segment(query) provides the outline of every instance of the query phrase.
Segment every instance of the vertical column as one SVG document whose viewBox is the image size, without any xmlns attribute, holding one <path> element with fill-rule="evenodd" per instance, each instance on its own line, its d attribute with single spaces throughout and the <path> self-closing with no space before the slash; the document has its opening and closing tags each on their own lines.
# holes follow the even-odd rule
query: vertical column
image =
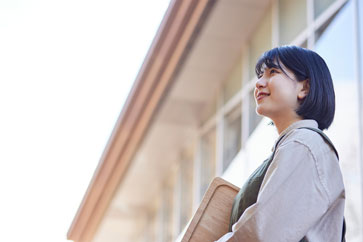
<svg viewBox="0 0 363 242">
<path fill-rule="evenodd" d="M 173 193 L 174 198 L 173 215 L 174 213 L 173 220 L 173 229 L 172 227 L 173 240 L 175 240 L 179 234 L 181 225 L 180 223 L 181 219 L 181 213 L 182 207 L 181 209 L 182 203 L 181 191 L 182 187 L 182 165 L 183 160 L 179 158 L 179 166 L 177 169 L 177 173 L 176 182 Z"/>
<path fill-rule="evenodd" d="M 241 109 L 242 107 L 241 114 L 241 149 L 244 149 L 246 143 L 248 138 L 249 130 L 249 105 L 250 107 L 249 98 L 249 92 L 250 91 L 246 92 L 241 91 L 241 98 L 242 102 Z M 242 90 L 246 89 L 246 87 L 245 82 L 247 84 L 249 80 L 248 71 L 248 62 L 249 50 L 248 45 L 245 45 L 242 49 L 242 74 L 241 79 L 242 85 Z"/>
<path fill-rule="evenodd" d="M 224 98 L 223 87 L 221 87 L 220 90 L 220 94 L 218 98 L 217 104 L 217 108 L 216 129 L 216 166 L 215 175 L 217 176 L 221 176 L 223 172 L 223 162 L 224 142 Z"/>
<path fill-rule="evenodd" d="M 272 36 L 271 40 L 272 40 L 271 46 L 274 47 L 278 46 L 280 42 L 279 37 L 280 33 L 279 32 L 279 0 L 276 0 L 272 6 L 272 20 L 271 18 L 272 24 Z"/>
<path fill-rule="evenodd" d="M 307 0 L 307 28 L 308 32 L 307 43 L 307 47 L 310 49 L 314 49 L 315 41 L 314 24 L 314 0 Z"/>
<path fill-rule="evenodd" d="M 194 179 L 193 194 L 194 192 L 193 201 L 193 214 L 194 214 L 198 207 L 201 199 L 200 191 L 201 187 L 201 162 L 202 142 L 202 135 L 200 131 L 197 138 L 196 147 L 196 149 L 194 157 Z"/>
<path fill-rule="evenodd" d="M 359 4 L 363 4 L 357 0 L 353 0 L 354 4 L 353 9 L 354 7 L 354 36 L 355 70 L 355 78 L 357 82 L 358 100 L 358 119 L 359 117 L 358 124 L 359 133 L 358 140 L 359 138 L 358 145 L 359 149 L 358 150 L 358 157 L 360 165 L 361 181 L 361 190 L 362 202 L 363 200 L 363 103 L 362 105 L 363 100 L 362 70 L 361 71 L 362 61 L 361 57 L 362 53 L 361 48 L 362 48 L 361 43 L 361 36 L 360 25 L 360 19 L 361 17 L 359 11 Z M 363 219 L 363 201 L 362 204 L 362 213 L 361 215 Z"/>
</svg>

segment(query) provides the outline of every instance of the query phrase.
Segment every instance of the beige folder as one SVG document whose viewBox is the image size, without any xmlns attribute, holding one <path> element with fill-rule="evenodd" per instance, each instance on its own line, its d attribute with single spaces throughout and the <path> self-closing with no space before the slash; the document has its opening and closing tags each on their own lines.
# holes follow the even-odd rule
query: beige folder
<svg viewBox="0 0 363 242">
<path fill-rule="evenodd" d="M 184 242 L 212 242 L 217 240 L 226 233 L 228 232 L 228 228 L 233 201 L 239 190 L 239 188 L 223 179 L 217 176 L 210 184 L 202 200 L 200 205 L 190 223 L 181 241 Z"/>
</svg>

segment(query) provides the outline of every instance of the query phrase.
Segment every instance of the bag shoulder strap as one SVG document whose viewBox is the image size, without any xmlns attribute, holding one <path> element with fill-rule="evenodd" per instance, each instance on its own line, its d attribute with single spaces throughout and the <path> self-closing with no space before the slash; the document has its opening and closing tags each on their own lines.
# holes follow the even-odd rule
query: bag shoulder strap
<svg viewBox="0 0 363 242">
<path fill-rule="evenodd" d="M 321 130 L 316 128 L 308 127 L 301 127 L 297 129 L 308 129 L 316 132 L 320 134 L 322 137 L 330 146 L 334 151 L 336 155 L 338 160 L 339 160 L 339 156 L 338 153 L 333 144 L 327 135 Z"/>
</svg>

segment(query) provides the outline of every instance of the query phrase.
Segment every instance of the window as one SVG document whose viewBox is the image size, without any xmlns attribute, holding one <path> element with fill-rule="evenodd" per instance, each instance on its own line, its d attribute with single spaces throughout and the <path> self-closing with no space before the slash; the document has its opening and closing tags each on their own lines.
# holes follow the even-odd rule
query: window
<svg viewBox="0 0 363 242">
<path fill-rule="evenodd" d="M 159 232 L 157 233 L 158 239 L 157 241 L 165 242 L 173 240 L 172 239 L 172 209 L 173 205 L 172 192 L 170 187 L 166 186 L 163 190 L 162 192 L 162 196 L 161 198 L 157 216 L 158 222 L 158 228 Z"/>
<path fill-rule="evenodd" d="M 279 0 L 278 4 L 279 8 L 279 44 L 284 45 L 291 43 L 297 35 L 305 29 L 307 24 L 307 10 L 306 1 L 296 0 Z"/>
<path fill-rule="evenodd" d="M 314 17 L 315 19 L 320 16 L 320 14 L 324 12 L 331 4 L 335 2 L 335 0 L 314 0 Z"/>
<path fill-rule="evenodd" d="M 243 61 L 239 60 L 233 69 L 229 77 L 225 83 L 224 88 L 224 96 L 223 94 L 224 99 L 224 103 L 226 103 L 241 89 L 242 85 L 242 62 Z"/>
<path fill-rule="evenodd" d="M 179 223 L 178 234 L 182 231 L 188 222 L 192 215 L 193 191 L 193 160 L 191 156 L 184 156 L 181 161 L 180 168 L 180 199 L 180 212 L 180 219 Z"/>
<path fill-rule="evenodd" d="M 200 177 L 201 184 L 200 188 L 200 198 L 202 198 L 208 187 L 212 179 L 214 178 L 216 170 L 216 131 L 214 127 L 213 129 L 208 132 L 202 137 L 201 146 L 201 154 Z"/>
<path fill-rule="evenodd" d="M 258 27 L 256 31 L 253 35 L 250 41 L 250 45 L 249 64 L 249 80 L 250 80 L 255 77 L 255 65 L 259 57 L 266 51 L 272 48 L 272 20 L 271 7 L 266 13 L 264 17 Z"/>
<path fill-rule="evenodd" d="M 360 94 L 360 99 L 361 97 L 360 103 L 361 113 L 363 114 L 363 71 L 363 3 L 362 1 L 358 1 L 358 8 L 359 12 L 358 16 L 359 26 L 360 30 L 359 28 L 360 52 L 360 83 L 361 87 Z M 360 128 L 362 131 L 363 127 L 363 120 L 360 120 Z M 361 142 L 360 147 L 361 147 L 360 150 L 363 150 L 363 145 Z M 361 157 L 361 161 L 362 163 L 362 159 Z"/>
<path fill-rule="evenodd" d="M 239 104 L 230 112 L 225 116 L 224 125 L 224 136 L 223 159 L 223 171 L 225 171 L 226 170 L 233 159 L 237 154 L 241 148 L 241 104 Z"/>
<path fill-rule="evenodd" d="M 355 80 L 354 33 L 353 23 L 354 9 L 353 1 L 348 1 L 329 21 L 318 29 L 316 36 L 315 50 L 324 58 L 331 72 L 334 84 L 336 99 L 336 109 L 335 118 L 332 125 L 326 133 L 327 133 L 334 143 L 339 153 L 346 191 L 346 205 L 345 214 L 346 220 L 351 222 L 347 229 L 347 241 L 362 241 L 362 222 L 361 211 L 362 207 L 361 192 L 361 173 L 356 171 L 360 169 L 358 149 L 359 151 L 359 143 L 358 90 L 357 81 Z M 323 1 L 326 3 L 333 1 Z"/>
</svg>

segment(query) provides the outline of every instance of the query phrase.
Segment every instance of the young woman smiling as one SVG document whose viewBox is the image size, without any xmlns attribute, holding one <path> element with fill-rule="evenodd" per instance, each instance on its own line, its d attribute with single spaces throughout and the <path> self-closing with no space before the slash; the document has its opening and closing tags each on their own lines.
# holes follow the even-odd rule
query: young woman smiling
<svg viewBox="0 0 363 242">
<path fill-rule="evenodd" d="M 235 198 L 231 214 L 230 232 L 220 238 L 218 242 L 228 241 L 233 242 L 272 242 L 287 241 L 296 242 L 300 241 L 327 242 L 344 241 L 345 231 L 344 212 L 345 190 L 338 160 L 338 154 L 330 140 L 321 130 L 327 129 L 333 121 L 335 110 L 335 97 L 332 79 L 328 67 L 322 58 L 316 53 L 310 50 L 294 46 L 286 46 L 275 48 L 266 52 L 261 56 L 256 65 L 256 73 L 258 77 L 255 87 L 256 112 L 271 119 L 277 130 L 279 137 L 275 143 L 272 153 L 248 179 Z"/>
</svg>

